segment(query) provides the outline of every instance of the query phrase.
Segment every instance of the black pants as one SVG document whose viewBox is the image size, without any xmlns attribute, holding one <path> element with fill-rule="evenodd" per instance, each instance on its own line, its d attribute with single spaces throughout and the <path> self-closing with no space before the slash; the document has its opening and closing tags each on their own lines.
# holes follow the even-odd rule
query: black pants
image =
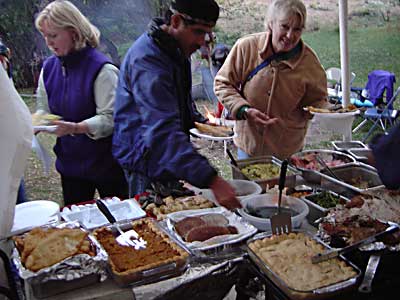
<svg viewBox="0 0 400 300">
<path fill-rule="evenodd" d="M 78 178 L 70 177 L 66 177 L 61 175 L 61 181 L 62 185 L 64 202 L 64 206 L 75 204 L 80 202 L 89 201 L 94 199 L 95 191 L 97 189 L 101 198 L 117 196 L 121 199 L 128 199 L 128 186 L 126 181 L 123 176 L 115 179 L 104 181 L 86 180 Z"/>
</svg>

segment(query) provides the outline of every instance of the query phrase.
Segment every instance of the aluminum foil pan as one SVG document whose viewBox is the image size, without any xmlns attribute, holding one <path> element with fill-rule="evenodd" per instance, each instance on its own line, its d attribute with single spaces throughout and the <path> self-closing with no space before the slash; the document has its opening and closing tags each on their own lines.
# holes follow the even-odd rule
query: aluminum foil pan
<svg viewBox="0 0 400 300">
<path fill-rule="evenodd" d="M 12 259 L 18 271 L 19 276 L 23 279 L 28 281 L 32 284 L 40 284 L 52 280 L 60 280 L 70 281 L 94 274 L 98 274 L 100 277 L 100 281 L 104 281 L 107 277 L 106 269 L 108 257 L 107 253 L 102 248 L 95 238 L 89 233 L 89 238 L 96 250 L 96 256 L 91 256 L 87 254 L 80 254 L 67 258 L 62 261 L 47 268 L 44 268 L 36 272 L 30 271 L 23 266 L 19 252 L 17 248 L 13 248 Z M 77 222 L 70 222 L 68 223 L 64 223 L 53 227 L 60 228 L 80 228 L 79 223 Z M 48 228 L 49 226 L 43 226 Z"/>
<path fill-rule="evenodd" d="M 222 207 L 197 210 L 189 210 L 172 213 L 167 216 L 166 224 L 169 234 L 171 235 L 182 244 L 189 249 L 193 251 L 201 251 L 225 247 L 242 241 L 257 233 L 257 228 L 256 228 L 234 213 Z M 182 238 L 176 231 L 174 227 L 175 223 L 187 217 L 200 216 L 207 214 L 222 214 L 229 222 L 229 226 L 233 226 L 237 228 L 239 234 L 234 234 L 217 236 L 202 242 L 197 241 L 193 242 L 185 242 Z"/>
</svg>

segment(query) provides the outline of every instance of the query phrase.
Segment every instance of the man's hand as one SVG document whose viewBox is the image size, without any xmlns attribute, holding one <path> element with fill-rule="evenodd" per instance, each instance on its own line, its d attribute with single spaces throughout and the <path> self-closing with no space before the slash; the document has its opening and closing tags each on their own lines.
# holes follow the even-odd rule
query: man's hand
<svg viewBox="0 0 400 300">
<path fill-rule="evenodd" d="M 242 207 L 238 199 L 236 198 L 235 191 L 231 185 L 226 181 L 222 178 L 218 176 L 216 176 L 213 180 L 210 186 L 219 204 L 230 210 L 232 210 L 236 208 L 240 208 Z"/>
</svg>

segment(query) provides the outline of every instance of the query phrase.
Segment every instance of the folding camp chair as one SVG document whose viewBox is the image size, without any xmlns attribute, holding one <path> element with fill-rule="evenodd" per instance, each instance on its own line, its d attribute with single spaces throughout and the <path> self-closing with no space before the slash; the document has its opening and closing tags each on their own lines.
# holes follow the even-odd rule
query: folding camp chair
<svg viewBox="0 0 400 300">
<path fill-rule="evenodd" d="M 392 109 L 393 104 L 400 92 L 400 86 L 395 92 L 395 93 L 389 101 L 384 108 L 375 107 L 367 109 L 363 115 L 364 119 L 353 131 L 353 133 L 359 130 L 365 123 L 369 121 L 373 121 L 373 125 L 370 128 L 367 134 L 363 137 L 362 141 L 365 142 L 375 129 L 378 124 L 380 125 L 385 134 L 387 134 L 388 129 L 393 126 L 399 114 L 398 110 Z"/>
</svg>

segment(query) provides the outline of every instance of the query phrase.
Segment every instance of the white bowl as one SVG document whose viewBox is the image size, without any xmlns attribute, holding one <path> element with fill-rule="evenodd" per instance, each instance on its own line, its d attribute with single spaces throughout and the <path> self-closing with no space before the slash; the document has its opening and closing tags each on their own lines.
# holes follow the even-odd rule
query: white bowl
<svg viewBox="0 0 400 300">
<path fill-rule="evenodd" d="M 257 228 L 262 231 L 271 231 L 271 223 L 269 218 L 262 218 L 253 216 L 247 213 L 246 209 L 247 205 L 254 207 L 263 207 L 268 206 L 277 207 L 277 202 L 278 196 L 269 194 L 263 194 L 247 197 L 242 200 L 243 208 L 239 209 L 239 212 L 242 217 Z M 287 207 L 293 210 L 298 213 L 296 216 L 291 217 L 292 225 L 293 228 L 299 228 L 309 212 L 309 209 L 306 203 L 300 199 L 293 197 L 282 195 L 282 207 Z"/>
<path fill-rule="evenodd" d="M 262 193 L 262 189 L 260 185 L 255 182 L 246 180 L 234 179 L 230 180 L 226 180 L 235 190 L 237 197 L 241 203 L 246 197 L 247 197 L 260 194 Z M 204 197 L 214 202 L 216 201 L 215 197 L 213 193 L 210 189 L 202 189 L 200 192 Z"/>
</svg>

